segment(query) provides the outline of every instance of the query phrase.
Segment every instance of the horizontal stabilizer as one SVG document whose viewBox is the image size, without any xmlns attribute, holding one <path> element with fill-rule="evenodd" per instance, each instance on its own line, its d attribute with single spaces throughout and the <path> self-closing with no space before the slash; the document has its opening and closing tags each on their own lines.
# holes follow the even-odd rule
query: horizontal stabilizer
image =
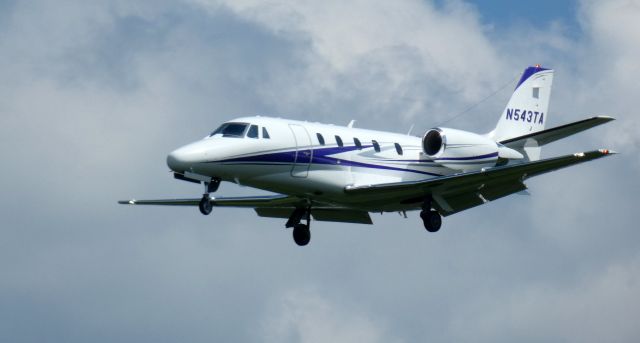
<svg viewBox="0 0 640 343">
<path fill-rule="evenodd" d="M 526 147 L 539 147 L 594 127 L 614 120 L 616 119 L 608 116 L 597 116 L 591 118 L 575 122 L 552 128 L 501 141 L 499 143 L 510 148 L 518 149 Z"/>
</svg>

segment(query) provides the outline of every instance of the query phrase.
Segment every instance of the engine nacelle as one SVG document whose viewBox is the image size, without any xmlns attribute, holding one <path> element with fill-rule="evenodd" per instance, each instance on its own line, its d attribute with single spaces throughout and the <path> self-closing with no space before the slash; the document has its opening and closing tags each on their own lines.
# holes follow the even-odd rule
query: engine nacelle
<svg viewBox="0 0 640 343">
<path fill-rule="evenodd" d="M 456 170 L 467 171 L 478 170 L 482 168 L 496 166 L 500 160 L 505 162 L 511 159 L 520 159 L 524 156 L 516 151 L 499 144 L 487 137 L 466 131 L 446 128 L 435 128 L 427 131 L 422 138 L 422 144 L 423 152 L 435 162 L 445 167 Z"/>
</svg>

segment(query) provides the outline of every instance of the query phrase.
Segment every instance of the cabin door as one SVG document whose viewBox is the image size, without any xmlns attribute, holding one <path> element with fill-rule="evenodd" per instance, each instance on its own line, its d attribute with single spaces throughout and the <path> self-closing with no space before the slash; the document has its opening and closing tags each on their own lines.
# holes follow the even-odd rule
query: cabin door
<svg viewBox="0 0 640 343">
<path fill-rule="evenodd" d="M 307 131 L 303 126 L 295 124 L 288 124 L 295 140 L 296 148 L 293 165 L 291 171 L 291 175 L 294 177 L 299 177 L 304 178 L 308 176 L 309 169 L 311 164 L 313 152 L 311 148 L 311 139 Z"/>
</svg>

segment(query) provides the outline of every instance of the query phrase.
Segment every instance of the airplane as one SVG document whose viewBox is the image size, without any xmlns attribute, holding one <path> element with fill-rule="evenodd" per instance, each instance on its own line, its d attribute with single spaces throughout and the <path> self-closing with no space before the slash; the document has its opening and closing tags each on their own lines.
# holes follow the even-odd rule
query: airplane
<svg viewBox="0 0 640 343">
<path fill-rule="evenodd" d="M 540 159 L 541 146 L 613 120 L 610 116 L 597 116 L 548 129 L 544 127 L 549 118 L 548 109 L 554 70 L 535 65 L 525 69 L 495 127 L 490 133 L 482 134 L 442 127 L 431 128 L 420 136 L 355 128 L 352 121 L 347 127 L 310 122 L 258 116 L 238 118 L 224 123 L 205 138 L 178 148 L 167 155 L 167 164 L 178 180 L 200 183 L 204 186 L 204 194 L 199 198 L 151 200 L 123 200 L 120 204 L 141 205 L 198 206 L 202 214 L 209 215 L 214 207 L 253 208 L 258 216 L 286 219 L 285 228 L 291 228 L 296 245 L 305 246 L 310 242 L 310 220 L 372 224 L 371 213 L 418 211 L 427 231 L 436 232 L 441 228 L 442 218 L 515 193 L 526 193 L 525 180 L 542 174 L 614 154 L 610 149 L 600 149 L 544 159 Z M 213 197 L 222 181 L 229 182 L 271 192 L 277 194 L 243 197 Z"/>
</svg>

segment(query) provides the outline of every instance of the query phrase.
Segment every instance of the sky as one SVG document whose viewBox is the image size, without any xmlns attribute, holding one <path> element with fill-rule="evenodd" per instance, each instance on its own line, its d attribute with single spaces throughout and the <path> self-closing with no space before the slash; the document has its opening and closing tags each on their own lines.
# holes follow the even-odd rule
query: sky
<svg viewBox="0 0 640 343">
<path fill-rule="evenodd" d="M 353 342 L 514 342 L 635 342 L 640 335 L 640 233 L 637 229 L 640 161 L 640 120 L 635 112 L 640 86 L 640 1 L 537 1 L 534 7 L 523 2 L 407 1 L 164 0 L 148 1 L 0 1 L 0 152 L 3 158 L 0 204 L 0 341 L 5 342 Z M 353 118 L 359 127 L 418 133 L 440 124 L 481 133 L 492 130 L 523 68 L 538 63 L 556 70 L 547 128 L 599 114 L 612 115 L 618 120 L 545 147 L 543 157 L 602 148 L 616 149 L 621 154 L 528 180 L 531 196 L 514 195 L 446 218 L 438 234 L 425 233 L 417 213 L 373 215 L 374 226 L 313 222 L 311 245 L 297 248 L 282 220 L 257 217 L 251 210 L 217 209 L 207 218 L 193 208 L 122 207 L 117 199 L 199 196 L 200 186 L 173 180 L 164 161 L 172 149 L 202 137 L 226 120 L 239 116 L 261 114 L 346 125 Z M 218 195 L 256 194 L 255 190 L 223 183 Z"/>
</svg>

